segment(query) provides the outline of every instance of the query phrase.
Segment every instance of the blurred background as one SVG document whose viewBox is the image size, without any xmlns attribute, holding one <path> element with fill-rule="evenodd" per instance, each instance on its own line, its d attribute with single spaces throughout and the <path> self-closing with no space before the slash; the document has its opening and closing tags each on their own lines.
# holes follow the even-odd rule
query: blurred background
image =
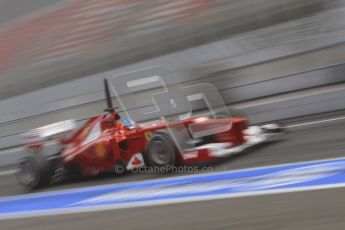
<svg viewBox="0 0 345 230">
<path fill-rule="evenodd" d="M 212 83 L 219 89 L 227 105 L 245 111 L 252 123 L 260 123 L 334 111 L 342 111 L 345 107 L 345 43 L 345 0 L 147 0 L 0 0 L 0 150 L 13 150 L 13 154 L 1 156 L 0 166 L 12 163 L 19 155 L 15 148 L 21 144 L 20 134 L 29 129 L 68 119 L 75 119 L 81 122 L 93 115 L 101 113 L 105 107 L 102 85 L 103 78 L 152 66 L 169 66 L 172 70 L 180 73 L 180 80 L 183 84 Z"/>
<path fill-rule="evenodd" d="M 276 121 L 284 122 L 294 129 L 281 141 L 255 150 L 255 154 L 245 154 L 225 161 L 215 169 L 221 171 L 315 160 L 344 157 L 345 137 L 345 0 L 101 0 L 0 0 L 0 197 L 24 193 L 16 181 L 13 166 L 23 154 L 21 134 L 27 130 L 64 120 L 75 119 L 80 124 L 93 115 L 102 113 L 106 106 L 103 89 L 103 79 L 153 66 L 169 67 L 183 85 L 210 83 L 216 86 L 228 107 L 240 110 L 247 115 L 252 124 Z M 109 210 L 102 212 L 15 220 L 1 223 L 3 229 L 62 229 L 93 229 L 119 226 L 123 229 L 132 229 L 150 226 L 150 229 L 317 229 L 344 229 L 344 188 L 336 189 L 239 198 L 222 200 L 117 210 Z M 54 184 L 45 191 L 160 178 L 167 175 L 144 174 L 116 176 Z M 139 96 L 138 103 L 144 103 Z"/>
</svg>

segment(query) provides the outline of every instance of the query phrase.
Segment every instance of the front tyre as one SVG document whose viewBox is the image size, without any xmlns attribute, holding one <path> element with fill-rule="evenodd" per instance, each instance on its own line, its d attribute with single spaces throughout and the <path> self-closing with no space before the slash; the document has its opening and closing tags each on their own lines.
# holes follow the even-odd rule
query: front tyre
<svg viewBox="0 0 345 230">
<path fill-rule="evenodd" d="M 53 173 L 49 163 L 43 155 L 38 153 L 34 153 L 21 159 L 18 164 L 17 175 L 18 180 L 21 185 L 29 191 L 47 186 L 50 182 Z"/>
<path fill-rule="evenodd" d="M 158 167 L 165 167 L 167 168 L 176 165 L 178 152 L 177 148 L 173 141 L 173 140 L 167 132 L 160 131 L 153 134 L 147 145 L 146 150 L 148 165 Z"/>
</svg>

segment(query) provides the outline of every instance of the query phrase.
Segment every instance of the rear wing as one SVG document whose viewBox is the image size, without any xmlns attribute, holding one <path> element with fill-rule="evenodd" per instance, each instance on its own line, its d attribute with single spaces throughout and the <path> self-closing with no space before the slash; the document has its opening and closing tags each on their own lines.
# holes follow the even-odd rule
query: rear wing
<svg viewBox="0 0 345 230">
<path fill-rule="evenodd" d="M 34 129 L 28 131 L 23 134 L 22 136 L 26 144 L 36 143 L 39 142 L 59 137 L 61 135 L 73 130 L 77 127 L 76 122 L 73 120 L 67 120 L 63 121 L 54 123 Z"/>
</svg>

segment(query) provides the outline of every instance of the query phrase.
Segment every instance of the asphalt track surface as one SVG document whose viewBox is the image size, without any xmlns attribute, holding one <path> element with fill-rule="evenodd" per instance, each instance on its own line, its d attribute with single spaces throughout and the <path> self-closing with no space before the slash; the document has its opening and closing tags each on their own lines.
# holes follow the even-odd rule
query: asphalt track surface
<svg viewBox="0 0 345 230">
<path fill-rule="evenodd" d="M 18 20 L 22 20 L 25 18 L 40 12 L 42 13 L 42 10 L 47 9 L 56 5 L 70 1 L 68 0 L 24 0 L 26 1 L 20 0 L 0 0 L 0 26 L 9 25 L 14 22 Z"/>
<path fill-rule="evenodd" d="M 273 195 L 198 202 L 169 205 L 127 209 L 78 214 L 14 220 L 6 220 L 0 222 L 1 229 L 8 230 L 12 230 L 23 229 L 27 230 L 48 229 L 56 230 L 67 229 L 81 229 L 85 230 L 106 229 L 120 229 L 124 230 L 141 229 L 159 229 L 170 230 L 183 229 L 198 230 L 202 229 L 223 230 L 235 229 L 236 230 L 292 230 L 299 229 L 316 230 L 345 229 L 344 213 L 345 207 L 345 202 L 338 199 L 343 199 L 344 195 L 345 189 L 336 189 L 334 190 L 324 190 L 307 192 L 291 193 Z"/>
<path fill-rule="evenodd" d="M 158 206 L 114 210 L 79 214 L 75 214 L 0 221 L 0 229 L 110 229 L 118 228 L 127 229 L 264 229 L 345 229 L 345 201 L 344 188 L 288 193 L 216 200 Z M 290 133 L 281 141 L 262 146 L 245 154 L 227 159 L 225 162 L 213 165 L 213 171 L 221 171 L 254 167 L 323 159 L 345 156 L 345 119 L 312 124 L 292 128 Z M 50 191 L 71 188 L 113 183 L 152 179 L 177 175 L 169 174 L 165 175 L 157 174 L 127 174 L 122 176 L 107 175 L 100 178 L 84 179 L 76 179 L 65 182 L 61 181 L 42 191 Z M 0 196 L 19 194 L 24 192 L 17 184 L 14 175 L 12 175 L 0 177 Z M 304 123 L 303 120 L 295 123 Z"/>
</svg>

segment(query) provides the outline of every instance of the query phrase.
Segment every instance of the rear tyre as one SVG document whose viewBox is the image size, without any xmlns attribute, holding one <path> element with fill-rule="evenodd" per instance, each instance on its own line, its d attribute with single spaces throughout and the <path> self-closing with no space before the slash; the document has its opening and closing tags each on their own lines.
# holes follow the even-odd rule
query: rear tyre
<svg viewBox="0 0 345 230">
<path fill-rule="evenodd" d="M 149 141 L 146 148 L 147 162 L 149 166 L 153 166 L 163 168 L 165 168 L 165 171 L 169 171 L 173 168 L 172 167 L 176 165 L 178 161 L 177 157 L 178 155 L 178 151 L 176 145 L 175 145 L 173 140 L 169 134 L 167 132 L 163 131 L 159 131 L 159 132 L 154 133 L 150 140 Z"/>
<path fill-rule="evenodd" d="M 48 185 L 53 174 L 52 169 L 50 163 L 43 155 L 38 153 L 34 153 L 21 159 L 18 164 L 17 177 L 19 182 L 24 188 L 28 190 L 32 190 L 44 187 Z"/>
</svg>

